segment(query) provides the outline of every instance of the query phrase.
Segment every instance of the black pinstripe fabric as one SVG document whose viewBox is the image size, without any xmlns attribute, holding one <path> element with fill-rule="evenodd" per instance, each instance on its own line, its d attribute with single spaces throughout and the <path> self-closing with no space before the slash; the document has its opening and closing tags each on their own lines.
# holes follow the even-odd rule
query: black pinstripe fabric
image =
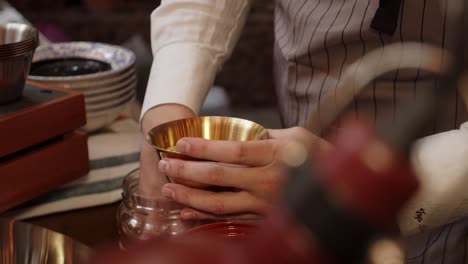
<svg viewBox="0 0 468 264">
<path fill-rule="evenodd" d="M 330 55 L 330 50 L 327 41 L 331 29 L 336 26 L 335 24 L 343 9 L 343 7 L 345 3 L 345 1 L 343 1 L 340 5 L 338 11 L 333 20 L 330 27 L 328 27 L 327 31 L 326 29 L 323 46 L 324 45 L 327 61 L 326 66 L 327 68 L 326 73 L 327 75 L 322 80 L 319 91 L 318 98 L 317 110 L 320 114 L 321 107 L 320 109 L 321 103 L 320 105 L 322 94 L 323 94 L 325 82 L 327 79 L 331 70 Z M 307 110 L 305 114 L 304 122 L 307 120 L 308 114 L 310 110 L 310 105 L 308 105 Z M 307 88 L 310 89 L 310 87 Z"/>
<path fill-rule="evenodd" d="M 396 119 L 397 101 L 397 82 L 399 78 L 399 74 L 400 70 L 398 69 L 397 68 L 393 82 L 393 103 L 392 116 L 394 123 Z M 400 10 L 399 30 L 398 34 L 397 34 L 399 38 L 398 41 L 403 41 L 402 31 L 402 27 L 404 23 L 404 15 L 403 17 L 404 12 L 405 0 L 402 1 L 402 6 Z M 401 56 L 400 59 L 401 61 Z"/>
<path fill-rule="evenodd" d="M 346 66 L 375 49 L 395 42 L 406 41 L 415 41 L 427 43 L 446 48 L 449 37 L 445 32 L 448 27 L 445 14 L 445 0 L 404 0 L 402 4 L 396 32 L 392 36 L 382 35 L 369 27 L 379 4 L 377 0 L 277 0 L 275 19 L 275 35 L 276 39 L 275 52 L 275 75 L 283 121 L 286 126 L 304 125 L 308 118 L 308 113 L 322 109 L 320 102 L 324 94 L 340 94 L 337 84 Z M 353 106 L 349 110 L 354 111 L 357 119 L 365 113 L 374 118 L 378 124 L 388 111 L 395 121 L 402 115 L 399 105 L 403 98 L 412 96 L 416 102 L 418 89 L 436 88 L 438 77 L 418 69 L 397 71 L 376 80 L 362 93 L 356 96 Z M 465 105 L 455 94 L 453 99 L 446 104 L 446 108 L 434 120 L 430 133 L 443 132 L 458 126 L 467 119 Z"/>
<path fill-rule="evenodd" d="M 449 46 L 452 34 L 446 14 L 447 7 L 452 0 L 403 0 L 395 34 L 391 36 L 377 32 L 369 27 L 378 6 L 378 0 L 277 0 L 275 18 L 275 59 L 274 74 L 283 124 L 287 127 L 306 124 L 309 111 L 319 111 L 326 108 L 319 103 L 324 95 L 340 93 L 338 83 L 346 67 L 359 58 L 377 48 L 401 41 L 415 41 L 427 43 L 444 48 Z M 399 107 L 404 98 L 413 98 L 417 102 L 419 89 L 441 89 L 438 76 L 416 69 L 400 69 L 374 81 L 360 94 L 355 96 L 354 104 L 348 110 L 358 118 L 368 113 L 378 124 L 387 112 L 395 121 L 404 114 Z M 407 239 L 407 264 L 468 263 L 467 256 L 468 222 L 463 220 L 438 229 L 412 237 Z M 429 133 L 436 133 L 456 128 L 467 119 L 466 107 L 460 96 L 454 94 L 434 120 Z"/>
<path fill-rule="evenodd" d="M 352 7 L 350 13 L 349 11 L 349 16 L 345 24 L 341 33 L 341 40 L 343 47 L 344 51 L 343 58 L 339 63 L 340 64 L 339 69 L 338 80 L 340 79 L 343 73 L 344 68 L 345 69 L 344 65 L 347 60 L 348 56 L 347 40 L 345 40 L 345 33 L 350 25 L 351 18 L 353 17 L 356 6 L 359 0 L 355 0 Z M 335 110 L 333 111 L 337 112 L 338 108 L 336 100 L 337 91 L 338 87 L 338 81 L 334 81 L 336 82 L 333 93 L 334 93 L 335 103 Z M 337 122 L 337 127 L 340 127 L 339 120 Z"/>
<path fill-rule="evenodd" d="M 453 223 L 448 224 L 439 228 L 406 238 L 405 244 L 406 256 L 406 264 L 467 264 L 468 262 L 467 256 L 468 220 L 463 219 Z"/>
</svg>

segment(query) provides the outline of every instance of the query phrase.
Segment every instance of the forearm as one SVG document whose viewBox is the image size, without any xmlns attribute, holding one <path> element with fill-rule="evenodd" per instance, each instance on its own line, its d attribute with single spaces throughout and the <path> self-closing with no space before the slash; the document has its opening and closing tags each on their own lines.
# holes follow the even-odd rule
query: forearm
<svg viewBox="0 0 468 264">
<path fill-rule="evenodd" d="M 153 56 L 153 64 L 150 74 L 141 115 L 141 123 L 142 131 L 145 135 L 153 127 L 165 122 L 177 119 L 191 117 L 197 114 L 208 90 L 212 85 L 217 71 L 230 54 L 238 38 L 246 17 L 250 0 L 163 0 L 160 5 L 153 13 L 151 17 L 151 40 Z M 151 146 L 145 142 L 141 147 L 140 168 L 140 180 L 139 189 L 142 194 L 148 196 L 157 196 L 160 192 L 160 188 L 165 181 L 165 177 L 157 171 L 158 158 Z"/>
<path fill-rule="evenodd" d="M 158 172 L 157 168 L 158 158 L 152 146 L 146 142 L 144 142 L 141 147 L 140 164 L 140 171 L 139 192 L 145 196 L 156 196 L 160 194 L 160 187 L 166 182 L 166 178 Z M 161 104 L 149 110 L 147 115 L 142 121 L 141 126 L 144 136 L 152 128 L 162 123 L 177 119 L 191 117 L 195 115 L 190 109 L 182 105 L 176 104 Z"/>
<path fill-rule="evenodd" d="M 148 109 L 146 118 L 142 120 L 141 125 L 142 130 L 145 135 L 152 128 L 160 124 L 173 120 L 192 117 L 196 115 L 192 110 L 187 107 L 183 105 L 177 104 L 161 104 L 149 110 Z"/>
<path fill-rule="evenodd" d="M 173 44 L 163 49 L 155 55 L 149 78 L 142 111 L 141 119 L 149 113 L 148 111 L 156 106 L 164 104 L 182 105 L 189 109 L 192 113 L 197 113 L 205 97 L 209 87 L 211 86 L 214 80 L 216 72 L 211 56 L 208 52 L 188 44 Z"/>
<path fill-rule="evenodd" d="M 197 114 L 209 88 L 212 84 L 218 70 L 231 53 L 245 21 L 248 10 L 250 0 L 238 0 L 234 1 L 228 0 L 173 0 L 171 1 L 162 1 L 161 6 L 154 11 L 151 17 L 152 30 L 151 37 L 154 60 L 151 71 L 141 117 L 145 116 L 147 110 L 161 104 L 170 103 L 184 105 Z"/>
</svg>

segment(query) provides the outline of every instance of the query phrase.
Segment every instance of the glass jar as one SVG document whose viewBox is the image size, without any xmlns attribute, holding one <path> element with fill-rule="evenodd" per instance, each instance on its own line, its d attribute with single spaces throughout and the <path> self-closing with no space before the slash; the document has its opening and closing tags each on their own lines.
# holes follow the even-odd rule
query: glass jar
<svg viewBox="0 0 468 264">
<path fill-rule="evenodd" d="M 124 248 L 126 242 L 146 240 L 160 236 L 172 236 L 180 234 L 192 228 L 198 224 L 198 221 L 191 221 L 180 219 L 180 211 L 183 206 L 162 196 L 156 197 L 147 197 L 143 196 L 138 193 L 139 174 L 139 169 L 135 169 L 126 176 L 123 181 L 123 186 L 122 201 L 117 211 L 117 229 L 119 236 L 120 245 Z"/>
</svg>

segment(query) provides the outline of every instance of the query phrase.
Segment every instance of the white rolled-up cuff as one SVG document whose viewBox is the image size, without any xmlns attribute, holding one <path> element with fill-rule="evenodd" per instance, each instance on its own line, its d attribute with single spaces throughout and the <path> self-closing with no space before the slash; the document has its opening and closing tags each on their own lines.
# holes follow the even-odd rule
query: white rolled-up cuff
<svg viewBox="0 0 468 264">
<path fill-rule="evenodd" d="M 168 45 L 161 49 L 155 54 L 148 82 L 145 96 L 140 118 L 140 121 L 148 110 L 158 105 L 163 104 L 174 103 L 184 105 L 191 109 L 194 113 L 198 113 L 205 97 L 215 78 L 218 66 L 216 64 L 213 54 L 210 50 L 191 43 L 174 43 Z"/>
</svg>

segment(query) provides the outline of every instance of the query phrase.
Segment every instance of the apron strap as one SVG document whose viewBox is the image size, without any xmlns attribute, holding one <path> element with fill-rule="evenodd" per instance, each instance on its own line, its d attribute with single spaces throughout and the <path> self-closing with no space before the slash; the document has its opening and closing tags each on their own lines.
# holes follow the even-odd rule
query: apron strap
<svg viewBox="0 0 468 264">
<path fill-rule="evenodd" d="M 395 31 L 398 24 L 399 15 L 401 7 L 402 0 L 379 0 L 379 6 L 375 14 L 371 23 L 371 28 L 378 31 L 389 35 L 393 35 Z"/>
</svg>

